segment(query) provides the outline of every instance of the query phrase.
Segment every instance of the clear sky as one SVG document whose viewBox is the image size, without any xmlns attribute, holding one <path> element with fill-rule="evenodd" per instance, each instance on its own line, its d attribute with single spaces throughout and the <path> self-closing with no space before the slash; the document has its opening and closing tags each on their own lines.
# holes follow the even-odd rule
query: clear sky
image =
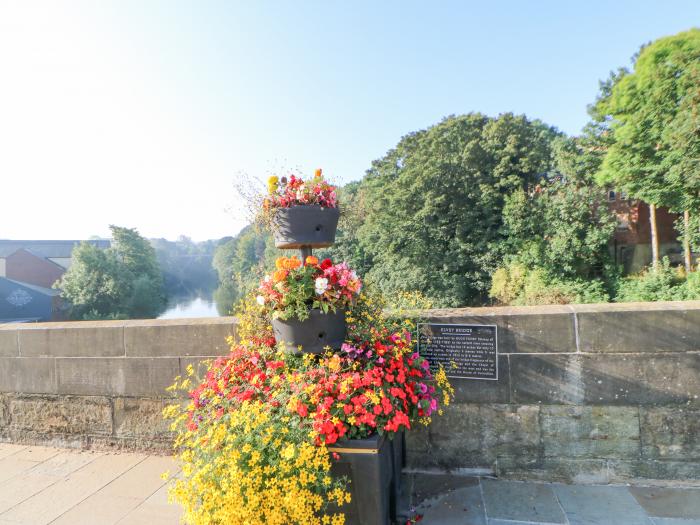
<svg viewBox="0 0 700 525">
<path fill-rule="evenodd" d="M 587 122 L 586 105 L 595 99 L 599 81 L 618 66 L 625 66 L 642 43 L 700 25 L 700 0 L 514 1 L 238 1 L 62 1 L 0 0 L 0 238 L 57 239 L 107 235 L 109 223 L 137 228 L 144 236 L 174 238 L 181 234 L 200 240 L 235 234 L 246 222 L 246 213 L 234 187 L 244 175 L 261 179 L 290 167 L 310 172 L 318 166 L 337 183 L 360 178 L 373 160 L 380 157 L 406 133 L 432 125 L 447 115 L 479 111 L 491 115 L 512 111 L 540 119 L 573 135 Z"/>
</svg>

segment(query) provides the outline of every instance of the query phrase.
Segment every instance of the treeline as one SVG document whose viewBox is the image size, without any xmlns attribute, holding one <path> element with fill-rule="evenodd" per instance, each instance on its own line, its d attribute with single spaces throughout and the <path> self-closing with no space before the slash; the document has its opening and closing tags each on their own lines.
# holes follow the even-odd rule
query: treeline
<svg viewBox="0 0 700 525">
<path fill-rule="evenodd" d="M 210 295 L 217 286 L 217 275 L 212 265 L 214 251 L 221 241 L 212 240 L 196 243 L 182 235 L 176 242 L 159 239 L 149 240 L 140 235 L 137 230 L 111 225 L 112 247 L 104 250 L 87 243 L 81 243 L 72 252 L 72 264 L 56 287 L 62 290 L 62 296 L 70 307 L 69 315 L 73 319 L 113 319 L 152 318 L 164 313 L 169 300 L 181 297 L 191 297 L 195 295 Z"/>
<path fill-rule="evenodd" d="M 691 272 L 691 252 L 699 246 L 700 186 L 700 30 L 693 30 L 645 45 L 633 59 L 632 69 L 620 69 L 600 85 L 600 92 L 589 110 L 591 120 L 580 137 L 567 137 L 552 126 L 522 115 L 504 114 L 494 118 L 477 113 L 449 117 L 430 128 L 408 134 L 382 158 L 374 161 L 363 179 L 341 188 L 342 217 L 336 245 L 324 254 L 347 261 L 387 294 L 418 290 L 439 306 L 481 305 L 490 302 L 509 304 L 534 304 L 628 300 L 682 299 L 700 297 L 697 275 Z M 653 254 L 653 268 L 641 275 L 623 278 L 608 249 L 617 222 L 605 199 L 608 189 L 621 191 L 650 205 Z M 267 234 L 251 226 L 218 248 L 213 260 L 220 279 L 233 300 L 256 285 L 262 268 L 270 266 L 277 255 Z M 678 227 L 685 250 L 686 269 L 680 271 L 660 260 L 654 210 L 662 205 L 685 216 Z"/>
<path fill-rule="evenodd" d="M 185 236 L 181 236 L 175 241 L 169 241 L 162 238 L 149 240 L 155 252 L 163 277 L 165 293 L 168 297 L 203 295 L 210 295 L 218 284 L 217 274 L 212 265 L 215 249 L 221 243 L 231 239 L 225 238 L 221 240 L 209 240 L 201 242 L 195 242 Z"/>
</svg>

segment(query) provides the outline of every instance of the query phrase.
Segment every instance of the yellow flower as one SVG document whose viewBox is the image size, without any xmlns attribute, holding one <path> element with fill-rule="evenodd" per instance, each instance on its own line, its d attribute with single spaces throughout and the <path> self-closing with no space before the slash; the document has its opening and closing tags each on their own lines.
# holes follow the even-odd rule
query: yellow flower
<svg viewBox="0 0 700 525">
<path fill-rule="evenodd" d="M 267 182 L 268 186 L 268 192 L 271 194 L 276 192 L 279 186 L 279 178 L 276 176 L 273 176 L 269 177 Z"/>
</svg>

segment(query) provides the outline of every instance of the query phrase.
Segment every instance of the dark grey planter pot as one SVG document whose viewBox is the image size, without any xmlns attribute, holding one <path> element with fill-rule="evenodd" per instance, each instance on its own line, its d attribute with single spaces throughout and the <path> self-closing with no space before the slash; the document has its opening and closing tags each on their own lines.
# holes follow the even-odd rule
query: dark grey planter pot
<svg viewBox="0 0 700 525">
<path fill-rule="evenodd" d="M 340 214 L 338 208 L 326 208 L 316 205 L 299 205 L 286 208 L 277 208 L 272 221 L 272 228 L 276 247 L 283 249 L 296 249 L 306 246 L 313 248 L 321 248 L 330 246 L 334 243 L 337 226 Z"/>
<path fill-rule="evenodd" d="M 320 309 L 311 309 L 309 318 L 303 321 L 295 319 L 287 320 L 273 319 L 272 324 L 274 336 L 277 342 L 283 342 L 288 350 L 298 353 L 306 353 L 319 354 L 323 352 L 324 348 L 329 347 L 334 350 L 339 350 L 345 340 L 346 334 L 345 310 L 340 310 L 334 313 L 330 312 L 325 315 Z M 301 344 L 301 352 L 297 349 Z"/>
<path fill-rule="evenodd" d="M 331 476 L 338 478 L 345 476 L 350 482 L 347 490 L 352 494 L 351 502 L 340 508 L 345 514 L 346 525 L 389 525 L 392 520 L 392 494 L 394 489 L 393 454 L 392 447 L 388 439 L 376 434 L 368 438 L 343 441 L 328 447 L 330 452 L 336 452 L 341 458 L 332 460 Z M 332 507 L 331 511 L 339 509 Z"/>
</svg>

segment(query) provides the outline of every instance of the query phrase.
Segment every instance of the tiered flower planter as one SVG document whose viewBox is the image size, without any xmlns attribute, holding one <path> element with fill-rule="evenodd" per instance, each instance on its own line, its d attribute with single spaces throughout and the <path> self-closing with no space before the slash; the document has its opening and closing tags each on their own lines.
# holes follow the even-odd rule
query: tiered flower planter
<svg viewBox="0 0 700 525">
<path fill-rule="evenodd" d="M 341 311 L 325 313 L 318 309 L 311 309 L 309 319 L 301 321 L 294 319 L 287 320 L 273 319 L 272 324 L 275 339 L 286 346 L 287 350 L 298 354 L 303 353 L 320 354 L 328 347 L 335 351 L 341 348 L 346 336 L 346 328 L 345 311 Z"/>
<path fill-rule="evenodd" d="M 346 477 L 350 481 L 348 489 L 353 500 L 342 508 L 346 518 L 346 525 L 390 525 L 397 517 L 401 491 L 401 471 L 403 464 L 403 433 L 398 433 L 393 440 L 377 434 L 364 439 L 345 440 L 328 447 L 335 458 L 331 472 L 334 477 Z M 338 208 L 323 208 L 319 206 L 294 206 L 276 210 L 273 222 L 273 229 L 276 247 L 283 249 L 300 249 L 303 261 L 316 248 L 328 247 L 334 243 L 339 214 Z M 337 351 L 342 345 L 346 336 L 345 312 L 324 313 L 319 310 L 311 310 L 309 318 L 303 321 L 273 319 L 272 324 L 275 338 L 293 352 L 319 354 L 327 347 Z"/>
</svg>

